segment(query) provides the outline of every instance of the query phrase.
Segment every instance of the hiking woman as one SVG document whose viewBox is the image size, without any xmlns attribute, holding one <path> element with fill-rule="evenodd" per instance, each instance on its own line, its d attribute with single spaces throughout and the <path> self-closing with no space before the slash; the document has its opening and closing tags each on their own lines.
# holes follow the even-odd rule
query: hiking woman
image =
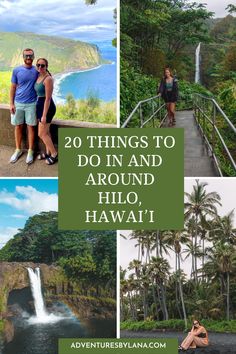
<svg viewBox="0 0 236 354">
<path fill-rule="evenodd" d="M 54 102 L 52 98 L 53 88 L 53 80 L 51 75 L 48 69 L 48 63 L 47 59 L 43 58 L 39 58 L 36 63 L 36 65 L 39 75 L 34 87 L 37 94 L 36 114 L 39 122 L 38 129 L 38 135 L 41 139 L 45 145 L 46 151 L 38 156 L 39 159 L 46 159 L 46 164 L 51 165 L 58 161 L 58 155 L 54 145 L 51 138 L 50 131 L 50 125 L 54 116 L 56 112 L 56 107 Z"/>
<path fill-rule="evenodd" d="M 171 68 L 165 68 L 164 72 L 164 76 L 161 81 L 159 88 L 159 92 L 164 100 L 165 101 L 168 115 L 168 121 L 169 119 L 168 126 L 170 127 L 174 125 L 175 125 L 176 121 L 175 120 L 175 113 L 176 103 L 178 99 L 178 87 L 177 80 L 173 75 L 170 69 Z"/>
</svg>

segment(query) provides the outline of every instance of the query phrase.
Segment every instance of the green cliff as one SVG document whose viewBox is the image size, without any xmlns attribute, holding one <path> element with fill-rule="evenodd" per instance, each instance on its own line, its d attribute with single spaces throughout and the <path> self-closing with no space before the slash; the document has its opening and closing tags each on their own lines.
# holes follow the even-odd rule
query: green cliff
<svg viewBox="0 0 236 354">
<path fill-rule="evenodd" d="M 10 32 L 0 32 L 0 71 L 10 70 L 15 67 L 22 64 L 22 50 L 25 48 L 32 48 L 35 52 L 35 58 L 44 57 L 48 59 L 49 63 L 49 68 L 53 74 L 58 73 L 82 69 L 88 69 L 99 65 L 106 62 L 102 58 L 96 45 L 90 44 L 84 42 L 53 36 L 39 35 L 31 33 L 17 32 L 18 33 Z"/>
</svg>

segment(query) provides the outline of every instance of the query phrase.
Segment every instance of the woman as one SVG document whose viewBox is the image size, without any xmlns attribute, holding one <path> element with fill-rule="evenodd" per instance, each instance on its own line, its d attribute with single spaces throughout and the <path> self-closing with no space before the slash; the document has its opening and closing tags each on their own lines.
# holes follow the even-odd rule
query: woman
<svg viewBox="0 0 236 354">
<path fill-rule="evenodd" d="M 165 68 L 164 72 L 164 76 L 161 81 L 160 87 L 159 88 L 159 92 L 166 103 L 167 110 L 168 114 L 169 123 L 168 124 L 169 127 L 175 125 L 175 109 L 176 103 L 178 99 L 178 88 L 177 79 L 173 76 L 171 71 L 170 68 Z"/>
<path fill-rule="evenodd" d="M 182 343 L 180 347 L 179 346 L 179 350 L 186 350 L 190 348 L 205 347 L 209 345 L 208 334 L 206 330 L 200 323 L 198 320 L 194 320 L 196 321 L 193 321 L 193 326 L 191 330 L 188 335 Z"/>
<path fill-rule="evenodd" d="M 38 97 L 37 99 L 36 110 L 37 119 L 39 120 L 38 131 L 38 135 L 44 143 L 46 148 L 46 153 L 43 153 L 38 156 L 38 159 L 46 159 L 46 164 L 51 165 L 58 161 L 58 155 L 51 138 L 50 131 L 50 125 L 53 118 L 56 112 L 56 107 L 54 103 L 52 98 L 53 88 L 53 80 L 51 75 L 48 69 L 48 61 L 44 58 L 38 58 L 36 65 L 39 75 L 34 87 Z"/>
</svg>

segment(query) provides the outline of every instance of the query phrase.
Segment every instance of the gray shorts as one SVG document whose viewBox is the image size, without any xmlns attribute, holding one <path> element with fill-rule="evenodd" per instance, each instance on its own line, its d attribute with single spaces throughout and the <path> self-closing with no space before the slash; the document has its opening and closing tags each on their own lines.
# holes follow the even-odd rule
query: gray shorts
<svg viewBox="0 0 236 354">
<path fill-rule="evenodd" d="M 16 111 L 14 115 L 13 113 L 11 116 L 11 124 L 17 126 L 25 123 L 30 126 L 36 126 L 37 124 L 36 111 L 36 102 L 30 103 L 21 103 L 15 102 Z"/>
</svg>

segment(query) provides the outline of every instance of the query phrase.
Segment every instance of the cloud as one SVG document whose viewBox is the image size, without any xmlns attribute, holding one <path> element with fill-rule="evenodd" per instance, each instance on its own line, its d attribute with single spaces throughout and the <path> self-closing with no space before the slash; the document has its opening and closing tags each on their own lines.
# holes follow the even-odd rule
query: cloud
<svg viewBox="0 0 236 354">
<path fill-rule="evenodd" d="M 13 218 L 21 219 L 25 219 L 25 215 L 19 214 L 14 214 L 10 216 Z"/>
<path fill-rule="evenodd" d="M 58 198 L 57 194 L 51 194 L 44 192 L 39 191 L 31 186 L 16 186 L 14 193 L 10 193 L 6 190 L 2 190 L 0 193 L 0 204 L 8 205 L 16 209 L 29 215 L 33 215 L 39 213 L 43 211 L 58 211 Z"/>
<path fill-rule="evenodd" d="M 14 236 L 18 231 L 18 229 L 17 228 L 9 227 L 1 227 L 0 230 L 0 249 Z"/>
<path fill-rule="evenodd" d="M 68 0 L 65 2 L 62 0 L 41 0 L 37 6 L 36 3 L 29 0 L 19 0 L 15 2 L 4 0 L 0 0 L 1 28 L 2 31 L 20 31 L 31 32 L 49 35 L 55 35 L 77 39 L 112 39 L 115 34 L 115 25 L 113 17 L 113 11 L 116 6 L 116 0 L 99 0 L 97 4 L 92 6 L 85 5 L 85 0 Z M 74 32 L 71 30 L 81 26 L 94 26 L 94 31 L 84 32 Z M 19 18 L 24 18 L 24 21 L 19 21 Z M 103 29 L 101 32 L 101 25 Z M 40 26 L 38 25 L 40 21 Z"/>
</svg>

